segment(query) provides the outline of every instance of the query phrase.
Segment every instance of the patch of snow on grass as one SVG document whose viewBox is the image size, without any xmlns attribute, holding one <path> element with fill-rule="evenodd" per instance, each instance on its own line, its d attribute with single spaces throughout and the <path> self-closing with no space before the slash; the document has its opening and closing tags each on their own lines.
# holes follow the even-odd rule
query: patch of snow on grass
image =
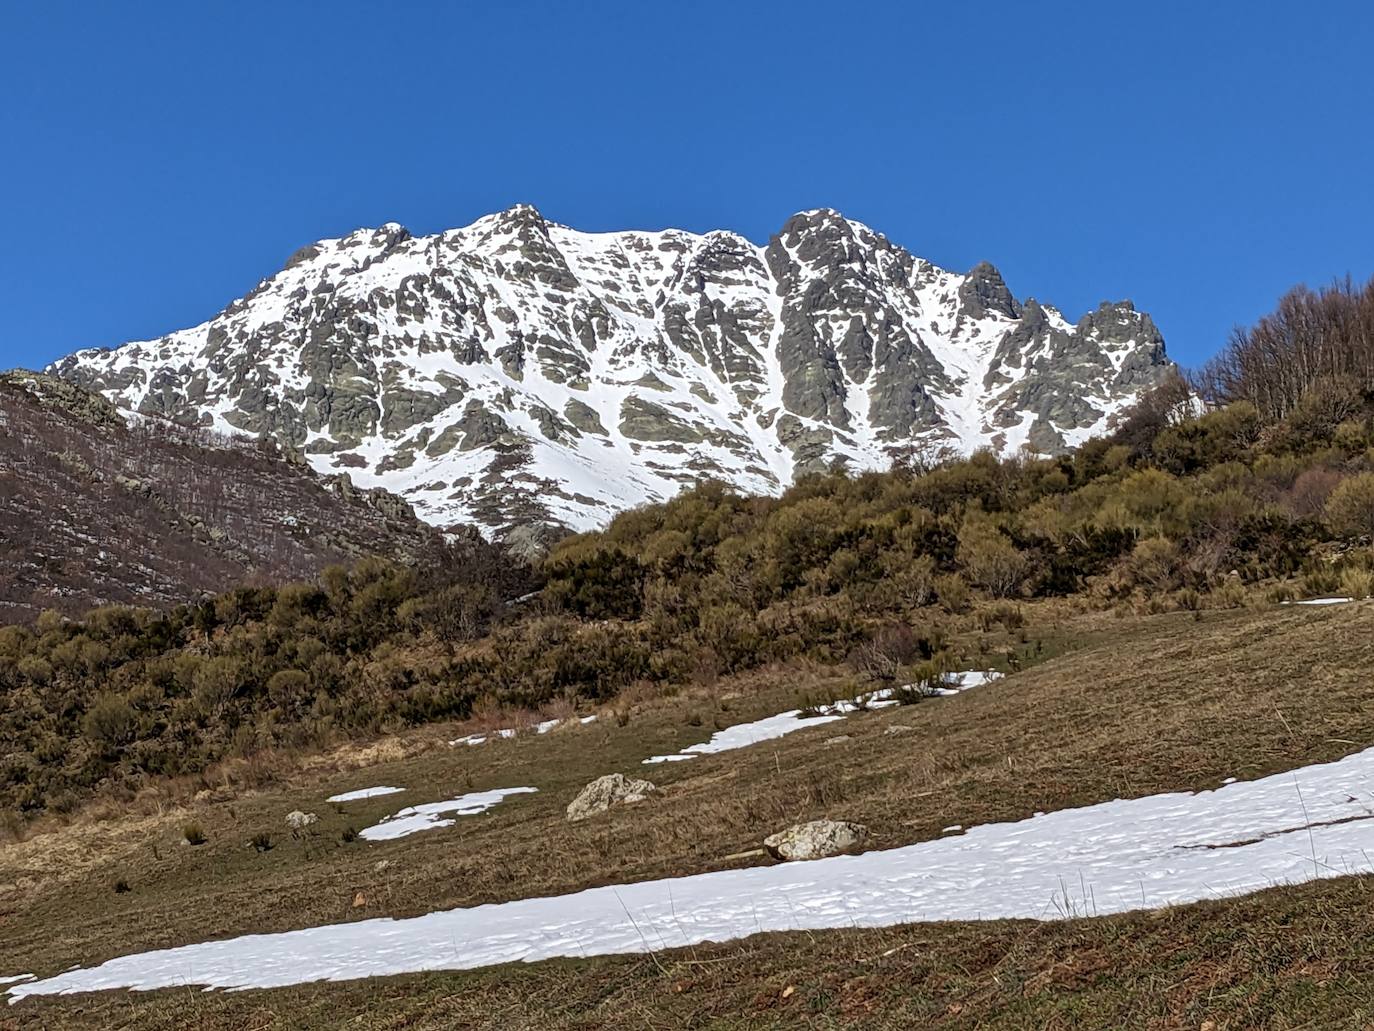
<svg viewBox="0 0 1374 1031">
<path fill-rule="evenodd" d="M 596 721 L 598 717 L 594 714 L 577 718 L 545 720 L 532 726 L 536 734 L 545 734 L 561 725 L 574 722 L 580 725 L 586 725 Z M 451 746 L 466 745 L 472 746 L 484 744 L 492 736 L 484 733 L 470 735 L 450 741 Z M 494 736 L 507 739 L 516 737 L 518 732 L 516 728 L 504 728 L 494 732 Z"/>
<path fill-rule="evenodd" d="M 536 792 L 536 788 L 519 787 L 470 793 L 453 799 L 407 807 L 358 833 L 360 837 L 369 841 L 392 840 L 422 831 L 451 826 L 457 821 L 452 817 L 474 815 L 495 806 L 510 795 Z"/>
<path fill-rule="evenodd" d="M 686 747 L 677 753 L 655 756 L 643 760 L 643 764 L 657 764 L 690 760 L 700 755 L 730 751 L 781 737 L 805 728 L 839 720 L 856 711 L 894 706 L 898 704 L 895 689 L 883 689 L 851 699 L 837 702 L 818 713 L 806 714 L 807 710 L 790 710 L 752 722 L 737 725 L 717 732 L 708 741 Z M 953 695 L 999 678 L 1001 674 L 994 671 L 968 671 L 949 675 L 946 682 L 949 686 L 935 690 L 937 696 Z"/>
<path fill-rule="evenodd" d="M 405 788 L 389 786 L 378 786 L 342 793 L 328 797 L 326 801 L 333 803 L 340 803 L 377 797 L 403 792 Z"/>
<path fill-rule="evenodd" d="M 768 740 L 775 739 L 805 728 L 844 719 L 843 715 L 822 715 L 802 716 L 802 710 L 789 710 L 763 719 L 730 727 L 717 732 L 707 741 L 687 747 L 678 753 L 651 757 L 642 762 L 650 764 L 688 760 L 704 754 L 711 754 L 742 748 Z"/>
<path fill-rule="evenodd" d="M 1343 597 L 1330 597 L 1324 598 L 1307 599 L 1298 601 L 1295 604 L 1302 605 L 1329 605 L 1347 603 L 1353 600 L 1351 598 Z"/>
<path fill-rule="evenodd" d="M 946 687 L 936 688 L 936 694 L 940 696 L 947 696 L 961 693 L 972 688 L 984 685 L 1002 678 L 1002 674 L 996 671 L 967 671 L 948 675 Z"/>
<path fill-rule="evenodd" d="M 10 987 L 11 1003 L 28 996 L 122 988 L 145 990 L 196 985 L 227 989 L 262 988 L 565 957 L 633 953 L 741 938 L 764 931 L 887 926 L 915 921 L 1021 918 L 1055 919 L 1175 905 L 1282 884 L 1374 871 L 1369 851 L 1374 817 L 1374 747 L 1341 760 L 1193 794 L 1182 792 L 1113 801 L 1002 824 L 979 825 L 957 835 L 883 851 L 602 887 L 570 894 L 444 911 L 407 919 L 373 919 L 272 934 L 257 934 L 131 955 Z"/>
<path fill-rule="evenodd" d="M 1002 674 L 996 671 L 967 671 L 945 675 L 944 686 L 934 688 L 933 697 L 944 697 L 956 695 L 968 690 L 1002 678 Z M 897 698 L 898 689 L 886 688 L 863 695 L 852 700 L 837 702 L 829 711 L 847 714 L 864 709 L 884 708 L 901 704 Z"/>
</svg>

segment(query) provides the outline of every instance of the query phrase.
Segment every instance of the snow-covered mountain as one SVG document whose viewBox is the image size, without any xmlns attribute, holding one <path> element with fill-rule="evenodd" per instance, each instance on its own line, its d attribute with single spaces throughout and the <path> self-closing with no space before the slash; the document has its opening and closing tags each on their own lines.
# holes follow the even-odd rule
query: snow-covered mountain
<svg viewBox="0 0 1374 1031">
<path fill-rule="evenodd" d="M 548 221 L 530 206 L 518 206 L 459 229 L 417 238 L 395 223 L 307 246 L 249 294 L 198 327 L 109 350 L 81 350 L 50 370 L 101 392 L 122 407 L 245 434 L 270 434 L 303 451 L 314 468 L 399 493 L 433 523 L 473 522 L 496 534 L 531 520 L 589 529 L 633 504 L 670 497 L 686 483 L 710 476 L 752 492 L 778 492 L 798 474 L 842 462 L 856 468 L 882 468 L 913 445 L 1057 452 L 1102 431 L 1171 366 L 1153 321 L 1127 302 L 1104 304 L 1072 324 L 1054 307 L 1014 297 L 995 268 L 981 263 L 965 275 L 944 271 L 830 209 L 799 213 L 763 248 L 732 232 L 633 231 L 589 235 Z"/>
</svg>

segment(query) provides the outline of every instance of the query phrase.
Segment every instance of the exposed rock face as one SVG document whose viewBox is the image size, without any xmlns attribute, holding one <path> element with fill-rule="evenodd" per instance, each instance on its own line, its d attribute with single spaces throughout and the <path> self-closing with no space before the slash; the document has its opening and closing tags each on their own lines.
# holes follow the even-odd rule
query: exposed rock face
<svg viewBox="0 0 1374 1031">
<path fill-rule="evenodd" d="M 786 860 L 812 860 L 845 853 L 860 847 L 867 837 L 867 829 L 864 825 L 842 821 L 816 820 L 794 826 L 764 839 L 764 848 L 775 858 Z"/>
<path fill-rule="evenodd" d="M 646 780 L 627 778 L 619 773 L 614 773 L 599 778 L 587 785 L 567 807 L 567 820 L 576 822 L 604 812 L 614 805 L 630 804 L 641 801 L 656 789 L 655 785 Z"/>
<path fill-rule="evenodd" d="M 119 406 L 225 431 L 270 435 L 301 452 L 319 472 L 348 472 L 361 487 L 387 486 L 432 523 L 477 522 L 490 536 L 532 521 L 586 530 L 631 505 L 667 498 L 692 481 L 713 476 L 749 492 L 778 492 L 798 474 L 831 466 L 881 468 L 914 443 L 1058 452 L 1100 431 L 1170 368 L 1159 332 L 1131 303 L 1107 304 L 1072 324 L 1049 305 L 1017 300 L 996 268 L 983 262 L 965 275 L 947 272 L 828 209 L 795 214 L 763 248 L 733 233 L 637 232 L 585 234 L 548 222 L 526 205 L 435 236 L 417 238 L 393 224 L 298 250 L 283 269 L 202 326 L 110 351 L 81 351 L 53 366 L 62 376 L 99 390 Z"/>
</svg>

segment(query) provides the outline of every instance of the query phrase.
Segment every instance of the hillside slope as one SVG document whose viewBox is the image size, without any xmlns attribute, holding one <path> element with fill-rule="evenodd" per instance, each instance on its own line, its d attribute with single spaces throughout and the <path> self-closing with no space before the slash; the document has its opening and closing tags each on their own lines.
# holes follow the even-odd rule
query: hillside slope
<svg viewBox="0 0 1374 1031">
<path fill-rule="evenodd" d="M 61 381 L 24 372 L 0 377 L 0 624 L 27 621 L 48 607 L 72 615 L 106 602 L 164 606 L 244 584 L 310 578 L 328 565 L 374 554 L 410 561 L 438 543 L 438 533 L 417 520 L 407 504 L 389 494 L 357 490 L 344 478 L 322 479 L 301 462 L 288 460 L 276 447 L 184 429 L 160 420 L 130 420 L 101 398 Z"/>
<path fill-rule="evenodd" d="M 319 472 L 349 471 L 360 483 L 395 490 L 432 523 L 474 522 L 495 533 L 530 520 L 586 529 L 635 504 L 671 497 L 686 483 L 713 476 L 749 492 L 777 493 L 800 474 L 832 465 L 880 469 L 915 448 L 1061 451 L 1100 431 L 1171 367 L 1153 321 L 1127 302 L 1105 304 L 1072 323 L 1052 306 L 1016 299 L 996 269 L 984 262 L 965 275 L 946 271 L 828 209 L 795 214 L 763 248 L 732 232 L 577 232 L 522 205 L 435 236 L 415 237 L 394 223 L 305 247 L 253 291 L 198 327 L 114 349 L 80 351 L 51 370 L 102 392 L 122 407 L 225 431 L 270 435 L 302 452 Z"/>
<path fill-rule="evenodd" d="M 736 723 L 797 704 L 806 689 L 845 688 L 813 668 L 795 666 L 641 703 L 615 719 L 473 747 L 447 745 L 453 730 L 349 752 L 257 793 L 188 792 L 183 807 L 83 822 L 0 849 L 6 929 L 0 939 L 0 972 L 49 975 L 137 950 L 316 925 L 403 918 L 442 909 L 557 894 L 596 885 L 768 863 L 736 854 L 782 824 L 824 816 L 860 820 L 872 829 L 871 850 L 934 840 L 978 841 L 971 828 L 1121 798 L 1213 789 L 1338 758 L 1369 742 L 1367 604 L 1309 609 L 1288 607 L 1121 621 L 1050 606 L 1029 613 L 1032 636 L 1068 621 L 1077 647 L 1068 654 L 949 699 L 852 714 L 844 722 L 650 771 L 660 790 L 652 800 L 581 823 L 567 823 L 562 808 L 588 779 L 612 769 L 643 772 L 642 758 L 671 744 L 709 737 L 713 721 Z M 6 1013 L 19 1026 L 175 1026 L 193 997 L 202 1027 L 334 1027 L 343 1011 L 359 1026 L 643 1026 L 638 1007 L 660 1014 L 653 1027 L 705 1020 L 726 1026 L 795 1025 L 920 1026 L 956 1002 L 968 1015 L 953 1026 L 1045 1026 L 1044 1016 L 1070 1006 L 1063 993 L 993 978 L 1000 957 L 1029 977 L 1054 970 L 1079 941 L 1092 943 L 1091 960 L 1064 972 L 1121 1026 L 1192 1026 L 1210 1018 L 1240 1026 L 1352 1005 L 1346 971 L 1363 950 L 1341 951 L 1337 934 L 1293 940 L 1288 899 L 1358 900 L 1368 880 L 1104 920 L 1055 921 L 1050 901 L 1064 883 L 1053 875 L 1044 884 L 1048 923 L 921 923 L 879 931 L 825 930 L 797 936 L 767 935 L 689 952 L 663 951 L 650 958 L 588 959 L 222 994 L 165 991 L 24 999 Z M 407 805 L 517 783 L 540 791 L 433 830 L 377 843 L 349 834 Z M 1292 849 L 1300 861 L 1361 824 L 1325 825 L 1317 812 Z M 384 783 L 407 793 L 326 805 L 327 796 Z M 1159 926 L 1177 931 L 1174 949 L 1140 964 L 1137 949 L 1160 937 Z M 310 833 L 287 836 L 281 818 L 295 808 L 320 814 Z M 881 974 L 871 993 L 825 985 L 837 965 L 847 978 Z M 1367 907 L 1338 904 L 1323 922 L 1359 930 Z M 1139 972 L 1172 970 L 1168 1008 Z M 187 820 L 204 829 L 208 841 L 195 849 L 176 845 Z M 1258 967 L 1237 960 L 1242 941 L 1248 956 L 1289 956 L 1290 963 Z M 947 950 L 985 974 L 974 979 L 942 959 Z M 260 852 L 245 843 L 258 832 L 274 835 L 275 847 Z M 433 958 L 445 966 L 466 944 L 457 938 Z M 1242 989 L 1267 985 L 1284 989 L 1272 998 L 1251 997 Z M 1207 831 L 1182 822 L 1180 842 Z M 1084 890 L 1071 866 L 1062 879 Z M 911 953 L 886 964 L 889 948 Z"/>
</svg>

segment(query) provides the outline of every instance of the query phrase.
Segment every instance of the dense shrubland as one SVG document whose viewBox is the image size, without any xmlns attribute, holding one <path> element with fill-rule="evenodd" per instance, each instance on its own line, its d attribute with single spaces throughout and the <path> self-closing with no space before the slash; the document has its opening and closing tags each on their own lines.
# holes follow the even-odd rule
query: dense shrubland
<svg viewBox="0 0 1374 1031">
<path fill-rule="evenodd" d="M 495 710 L 610 700 L 628 688 L 701 681 L 798 656 L 848 665 L 865 678 L 889 681 L 938 667 L 947 633 L 961 627 L 1020 626 L 1022 600 L 1075 595 L 1084 604 L 1141 612 L 1217 607 L 1335 592 L 1365 596 L 1374 588 L 1374 380 L 1358 379 L 1351 324 L 1330 314 L 1341 302 L 1366 311 L 1369 291 L 1342 290 L 1290 301 L 1320 308 L 1343 335 L 1330 360 L 1314 361 L 1290 402 L 1274 400 L 1293 385 L 1267 387 L 1249 349 L 1280 332 L 1267 322 L 1237 338 L 1208 376 L 1224 403 L 1200 414 L 1182 381 L 1160 386 L 1112 436 L 1059 458 L 973 456 L 923 469 L 907 463 L 888 472 L 807 476 L 779 498 L 744 497 L 709 482 L 667 503 L 624 512 L 602 532 L 568 537 L 535 572 L 508 562 L 431 563 L 418 571 L 374 560 L 328 570 L 318 583 L 242 588 L 166 614 L 111 606 L 72 622 L 47 612 L 33 626 L 0 628 L 0 806 L 23 813 L 69 808 L 96 789 L 129 794 L 156 776 L 200 774 L 221 760 L 274 748 L 319 747 L 337 739 Z M 1283 326 L 1300 320 L 1281 307 Z M 514 600 L 542 583 L 536 598 Z"/>
</svg>

